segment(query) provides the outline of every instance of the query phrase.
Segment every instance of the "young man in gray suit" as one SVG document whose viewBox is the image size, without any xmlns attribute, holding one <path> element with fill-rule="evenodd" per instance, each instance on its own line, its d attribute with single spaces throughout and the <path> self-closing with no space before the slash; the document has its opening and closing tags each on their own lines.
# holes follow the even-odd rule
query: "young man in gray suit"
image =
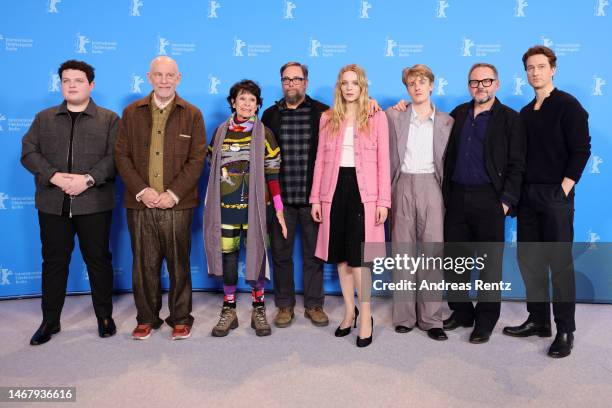
<svg viewBox="0 0 612 408">
<path fill-rule="evenodd" d="M 436 246 L 443 247 L 444 206 L 441 188 L 442 183 L 444 154 L 454 120 L 447 114 L 436 110 L 430 99 L 434 84 L 434 74 L 427 65 L 418 64 L 403 70 L 402 80 L 412 100 L 402 112 L 391 108 L 387 110 L 389 129 L 392 190 L 392 213 L 391 222 L 392 242 L 397 253 L 415 256 L 421 253 L 430 256 L 436 256 Z M 442 302 L 442 291 L 397 291 L 393 292 L 393 322 L 397 333 L 408 333 L 417 325 L 427 332 L 429 337 L 435 340 L 446 340 L 441 310 Z M 442 281 L 442 271 L 435 269 L 406 270 L 397 268 L 394 272 L 394 282 L 412 281 L 418 289 L 422 281 L 437 282 Z"/>
</svg>

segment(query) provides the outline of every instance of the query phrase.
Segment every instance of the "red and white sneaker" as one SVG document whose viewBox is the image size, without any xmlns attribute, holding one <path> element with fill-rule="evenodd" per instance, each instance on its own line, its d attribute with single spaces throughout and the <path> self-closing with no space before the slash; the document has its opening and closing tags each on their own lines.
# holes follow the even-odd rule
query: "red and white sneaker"
<svg viewBox="0 0 612 408">
<path fill-rule="evenodd" d="M 151 335 L 153 329 L 151 324 L 138 324 L 136 328 L 133 330 L 132 334 L 132 338 L 136 340 L 144 340 L 148 339 Z"/>
<path fill-rule="evenodd" d="M 174 327 L 171 338 L 173 339 L 171 340 L 177 340 L 186 339 L 190 337 L 191 333 L 191 327 L 188 325 L 180 324 L 176 324 Z"/>
</svg>

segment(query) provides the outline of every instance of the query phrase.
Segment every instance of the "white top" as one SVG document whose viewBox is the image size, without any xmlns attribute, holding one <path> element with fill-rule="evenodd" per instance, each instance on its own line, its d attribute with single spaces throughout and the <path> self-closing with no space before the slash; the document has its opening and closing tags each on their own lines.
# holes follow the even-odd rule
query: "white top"
<svg viewBox="0 0 612 408">
<path fill-rule="evenodd" d="M 401 173 L 418 174 L 435 173 L 433 153 L 433 135 L 435 107 L 430 116 L 421 121 L 413 108 L 410 121 L 409 134 L 406 149 L 401 167 Z"/>
<path fill-rule="evenodd" d="M 342 145 L 342 153 L 340 165 L 342 167 L 355 167 L 354 152 L 354 145 L 353 126 L 348 126 L 345 128 L 344 139 Z"/>
</svg>

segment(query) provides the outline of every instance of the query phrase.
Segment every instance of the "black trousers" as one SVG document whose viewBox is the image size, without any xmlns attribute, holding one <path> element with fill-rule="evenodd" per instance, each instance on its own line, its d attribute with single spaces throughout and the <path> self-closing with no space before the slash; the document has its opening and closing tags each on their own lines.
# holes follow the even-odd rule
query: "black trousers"
<svg viewBox="0 0 612 408">
<path fill-rule="evenodd" d="M 71 218 L 66 215 L 59 216 L 45 213 L 38 211 L 42 249 L 42 305 L 43 321 L 53 324 L 59 323 L 61 313 L 64 303 L 71 256 L 74 246 L 74 236 L 77 235 L 81 252 L 87 268 L 91 289 L 93 305 L 96 317 L 100 319 L 112 317 L 112 301 L 113 279 L 112 257 L 109 248 L 109 243 L 112 215 L 112 211 L 103 212 L 85 215 L 76 215 Z"/>
<path fill-rule="evenodd" d="M 527 308 L 530 320 L 540 323 L 550 323 L 550 311 L 549 288 L 552 279 L 554 319 L 559 332 L 575 332 L 575 277 L 572 254 L 574 206 L 574 189 L 566 196 L 559 184 L 526 184 L 523 188 L 520 204 L 518 210 L 518 258 L 521 274 L 525 283 L 527 296 Z"/>
<path fill-rule="evenodd" d="M 505 218 L 501 202 L 491 185 L 472 187 L 453 183 L 446 211 L 444 225 L 445 243 L 445 257 L 451 256 L 456 259 L 463 257 L 482 257 L 486 255 L 485 268 L 480 271 L 479 279 L 486 283 L 500 282 L 502 275 L 503 247 L 504 238 Z M 459 321 L 466 323 L 475 322 L 476 326 L 492 332 L 500 316 L 501 302 L 500 292 L 496 290 L 478 291 L 478 301 L 475 308 L 469 297 L 469 291 L 460 290 L 447 292 L 449 306 Z M 461 273 L 454 271 L 445 271 L 446 281 L 458 283 L 469 283 L 472 270 L 466 270 Z"/>
<path fill-rule="evenodd" d="M 324 301 L 323 278 L 323 262 L 314 255 L 315 251 L 319 225 L 312 219 L 310 206 L 304 206 L 284 205 L 284 215 L 287 228 L 287 240 L 282 236 L 280 224 L 276 221 L 276 217 L 272 218 L 270 229 L 271 245 L 274 266 L 273 275 L 275 301 L 276 307 L 295 307 L 295 294 L 293 254 L 297 227 L 300 227 L 304 297 L 304 306 L 308 308 L 323 306 Z"/>
</svg>

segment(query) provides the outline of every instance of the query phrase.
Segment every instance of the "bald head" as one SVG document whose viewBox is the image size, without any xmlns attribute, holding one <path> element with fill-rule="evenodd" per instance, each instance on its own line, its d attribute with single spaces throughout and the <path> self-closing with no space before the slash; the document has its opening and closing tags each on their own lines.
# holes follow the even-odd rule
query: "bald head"
<svg viewBox="0 0 612 408">
<path fill-rule="evenodd" d="M 165 102 L 173 98 L 176 92 L 176 86 L 180 83 L 181 77 L 176 61 L 168 56 L 158 56 L 151 61 L 149 73 L 147 73 L 147 77 L 153 88 L 155 95 L 161 102 Z"/>
<path fill-rule="evenodd" d="M 161 64 L 172 66 L 174 70 L 175 70 L 178 75 L 179 72 L 178 65 L 174 59 L 168 56 L 158 56 L 151 61 L 150 66 L 150 72 L 154 71 L 156 65 Z"/>
</svg>

